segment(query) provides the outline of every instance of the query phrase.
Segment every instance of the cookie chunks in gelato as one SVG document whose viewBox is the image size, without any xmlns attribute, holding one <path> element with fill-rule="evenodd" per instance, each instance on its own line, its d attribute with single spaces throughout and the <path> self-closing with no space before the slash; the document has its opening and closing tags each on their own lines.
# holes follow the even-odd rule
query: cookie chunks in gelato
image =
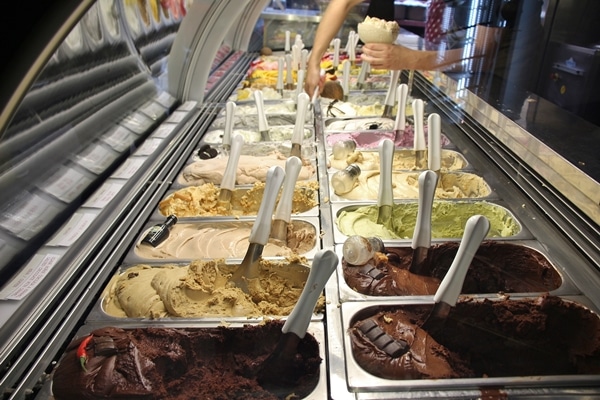
<svg viewBox="0 0 600 400">
<path fill-rule="evenodd" d="M 102 327 L 91 332 L 91 339 L 86 348 L 88 357 L 83 370 L 77 352 L 80 342 L 87 337 L 79 338 L 70 343 L 53 374 L 52 390 L 55 400 L 120 398 L 125 399 L 229 399 L 240 398 L 248 394 L 257 399 L 280 399 L 281 393 L 262 387 L 256 378 L 257 370 L 265 359 L 272 353 L 281 335 L 283 321 L 268 321 L 263 324 L 239 327 L 189 328 L 174 328 L 156 327 L 134 328 Z M 284 398 L 297 399 L 307 397 L 317 387 L 322 360 L 319 354 L 319 343 L 309 332 L 299 343 L 290 376 L 281 390 L 285 393 Z"/>
<path fill-rule="evenodd" d="M 228 264 L 222 259 L 218 259 L 202 261 L 196 260 L 187 265 L 170 265 L 152 266 L 140 264 L 126 269 L 112 279 L 103 292 L 102 309 L 109 315 L 118 317 L 147 318 L 182 317 L 186 318 L 203 317 L 241 317 L 288 316 L 298 299 L 305 284 L 309 269 L 304 258 L 292 257 L 286 260 L 270 260 L 260 259 L 260 276 L 248 282 L 249 294 L 245 292 L 230 281 L 232 275 L 239 265 Z M 314 310 L 320 311 L 324 309 L 324 297 L 322 294 Z"/>
<path fill-rule="evenodd" d="M 591 374 L 600 374 L 600 319 L 597 314 L 577 303 L 568 301 L 555 296 L 545 295 L 537 298 L 493 300 L 488 299 L 480 300 L 471 299 L 458 302 L 443 323 L 443 327 L 432 327 L 431 331 L 425 332 L 421 327 L 431 311 L 431 305 L 383 306 L 366 311 L 353 321 L 348 331 L 351 341 L 352 355 L 360 366 L 371 374 L 386 379 L 441 379 Z M 387 335 L 391 340 L 404 346 L 404 353 L 389 353 L 374 339 L 371 331 L 381 331 L 381 335 Z"/>
<path fill-rule="evenodd" d="M 218 216 L 256 216 L 264 194 L 265 182 L 255 182 L 251 189 L 239 188 L 233 190 L 229 209 L 219 204 L 218 199 L 220 188 L 212 183 L 205 184 L 198 186 L 191 186 L 180 189 L 170 194 L 159 203 L 159 211 L 163 216 L 175 215 L 180 218 L 189 217 Z M 302 213 L 310 210 L 317 206 L 318 192 L 318 181 L 299 181 L 296 185 L 292 199 L 292 214 Z"/>
</svg>

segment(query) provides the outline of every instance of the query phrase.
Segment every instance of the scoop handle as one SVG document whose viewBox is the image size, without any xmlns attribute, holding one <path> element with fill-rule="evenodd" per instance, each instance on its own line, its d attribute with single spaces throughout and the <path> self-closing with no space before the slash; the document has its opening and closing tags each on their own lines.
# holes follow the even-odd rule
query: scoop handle
<svg viewBox="0 0 600 400">
<path fill-rule="evenodd" d="M 385 101 L 385 105 L 393 107 L 396 101 L 396 95 L 395 97 L 397 87 L 397 83 L 400 75 L 400 70 L 391 70 L 390 82 L 386 96 Z"/>
<path fill-rule="evenodd" d="M 284 170 L 278 166 L 273 166 L 267 171 L 266 183 L 262 200 L 259 208 L 257 217 L 252 227 L 249 238 L 249 242 L 264 245 L 268 242 L 271 230 L 271 223 L 275 204 L 277 197 L 285 176 Z"/>
<path fill-rule="evenodd" d="M 398 102 L 398 108 L 394 126 L 394 131 L 404 131 L 406 123 L 406 104 L 408 92 L 408 85 L 403 83 L 397 86 L 397 90 L 397 94 L 396 94 Z"/>
<path fill-rule="evenodd" d="M 286 73 L 286 84 L 291 85 L 293 85 L 292 62 L 293 63 L 291 54 L 287 54 L 285 57 Z"/>
<path fill-rule="evenodd" d="M 357 83 L 360 84 L 364 84 L 366 80 L 367 76 L 368 66 L 368 62 L 364 61 L 363 60 L 361 66 L 357 80 Z"/>
<path fill-rule="evenodd" d="M 279 56 L 278 61 L 278 73 L 277 78 L 276 89 L 281 91 L 284 87 L 284 83 L 283 79 L 284 73 L 283 74 L 284 66 L 284 58 Z"/>
<path fill-rule="evenodd" d="M 296 182 L 302 167 L 302 162 L 298 157 L 292 156 L 287 159 L 285 169 L 285 178 L 284 180 L 282 194 L 279 201 L 273 218 L 276 220 L 282 220 L 289 223 L 292 209 L 292 201 Z"/>
<path fill-rule="evenodd" d="M 224 133 L 222 141 L 223 146 L 231 146 L 231 138 L 233 129 L 233 125 L 234 117 L 236 106 L 235 102 L 229 100 L 226 104 L 225 122 Z"/>
<path fill-rule="evenodd" d="M 236 177 L 237 173 L 237 168 L 242 148 L 244 144 L 244 140 L 241 135 L 237 134 L 233 139 L 230 153 L 229 157 L 223 176 L 220 187 L 223 189 L 233 190 L 235 186 Z"/>
<path fill-rule="evenodd" d="M 299 69 L 297 72 L 297 81 L 295 95 L 296 93 L 296 98 L 302 93 L 304 92 L 304 90 L 305 70 Z"/>
<path fill-rule="evenodd" d="M 320 250 L 314 256 L 307 280 L 298 301 L 284 324 L 282 331 L 284 333 L 294 333 L 300 338 L 304 337 L 310 323 L 315 305 L 329 278 L 336 268 L 339 261 L 338 257 L 333 250 Z"/>
<path fill-rule="evenodd" d="M 306 115 L 310 99 L 307 93 L 303 92 L 298 95 L 297 102 L 297 111 L 293 134 L 292 137 L 292 143 L 297 144 L 302 144 L 303 139 L 304 135 L 304 128 L 306 119 Z"/>
<path fill-rule="evenodd" d="M 392 178 L 392 165 L 394 150 L 394 143 L 389 139 L 384 139 L 379 144 L 380 166 L 380 178 L 378 198 L 378 206 L 393 205 Z"/>
<path fill-rule="evenodd" d="M 423 121 L 424 115 L 424 105 L 423 100 L 419 99 L 415 99 L 413 102 L 414 128 L 414 150 L 419 151 L 426 150 L 424 131 Z"/>
<path fill-rule="evenodd" d="M 411 246 L 413 249 L 422 248 L 429 248 L 431 243 L 431 227 L 432 207 L 438 178 L 436 173 L 430 170 L 426 170 L 419 175 L 418 181 L 419 193 L 417 219 Z"/>
<path fill-rule="evenodd" d="M 344 96 L 348 96 L 349 92 L 350 67 L 350 61 L 344 59 L 342 73 L 343 71 L 342 80 L 342 87 Z"/>
<path fill-rule="evenodd" d="M 428 169 L 435 171 L 439 171 L 441 168 L 441 119 L 438 113 L 431 113 L 428 118 Z"/>
<path fill-rule="evenodd" d="M 266 117 L 264 109 L 264 96 L 261 90 L 255 90 L 254 93 L 254 98 L 256 105 L 257 109 L 258 119 L 259 131 L 264 131 L 268 130 L 268 126 Z"/>
<path fill-rule="evenodd" d="M 479 215 L 474 215 L 467 220 L 463 236 L 456 255 L 449 269 L 434 296 L 435 303 L 443 302 L 451 306 L 455 306 L 470 264 L 481 243 L 488 233 L 490 226 L 489 220 L 485 216 Z"/>
</svg>

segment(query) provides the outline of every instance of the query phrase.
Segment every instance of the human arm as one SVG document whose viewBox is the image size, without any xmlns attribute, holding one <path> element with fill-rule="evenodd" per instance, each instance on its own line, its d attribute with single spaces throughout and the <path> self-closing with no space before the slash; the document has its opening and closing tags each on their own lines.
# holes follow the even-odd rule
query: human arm
<svg viewBox="0 0 600 400">
<path fill-rule="evenodd" d="M 371 63 L 372 68 L 396 70 L 449 70 L 459 66 L 468 59 L 474 60 L 494 57 L 500 33 L 499 29 L 482 25 L 478 25 L 475 30 L 472 49 L 468 52 L 463 48 L 430 51 L 424 50 L 416 50 L 400 45 L 376 43 L 365 44 L 362 49 L 361 60 Z"/>
<path fill-rule="evenodd" d="M 305 90 L 310 96 L 321 86 L 320 63 L 323 56 L 327 50 L 331 41 L 335 38 L 348 14 L 352 8 L 364 0 L 331 0 L 322 17 L 316 32 L 312 48 L 307 61 L 307 68 L 305 78 Z"/>
</svg>

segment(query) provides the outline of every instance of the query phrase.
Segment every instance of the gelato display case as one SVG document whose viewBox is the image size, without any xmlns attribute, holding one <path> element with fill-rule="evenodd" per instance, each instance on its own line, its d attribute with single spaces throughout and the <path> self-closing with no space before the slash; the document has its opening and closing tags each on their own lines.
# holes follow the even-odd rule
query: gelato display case
<svg viewBox="0 0 600 400">
<path fill-rule="evenodd" d="M 36 42 L 23 39 L 23 52 L 14 58 L 15 69 L 0 96 L 0 392 L 5 399 L 56 400 L 75 398 L 247 398 L 337 400 L 438 398 L 597 398 L 600 394 L 600 169 L 596 150 L 600 144 L 600 127 L 573 112 L 594 106 L 568 107 L 530 81 L 523 84 L 519 48 L 508 44 L 509 58 L 496 57 L 493 70 L 402 71 L 372 70 L 373 85 L 352 86 L 345 101 L 314 97 L 302 110 L 301 89 L 276 88 L 278 61 L 285 58 L 285 30 L 309 49 L 326 2 L 228 0 L 88 0 L 54 2 L 57 12 L 40 23 Z M 560 33 L 564 2 L 553 0 L 544 6 L 541 21 L 550 54 L 537 54 L 533 69 L 578 75 L 576 66 L 558 63 L 572 47 Z M 365 4 L 356 8 L 339 33 L 342 63 L 334 68 L 330 52 L 321 60 L 328 81 L 342 80 L 346 41 L 366 12 Z M 389 111 L 387 88 L 394 79 L 410 87 L 404 130 L 398 130 Z M 428 243 L 419 243 L 424 191 L 421 178 L 435 169 Z M 490 224 L 477 247 L 467 253 L 472 216 L 483 216 Z M 357 236 L 369 239 L 364 261 L 352 261 L 345 244 Z M 349 168 L 358 175 L 349 190 L 341 192 L 334 179 Z M 402 29 L 395 43 L 415 48 L 423 41 Z M 532 11 L 529 1 L 490 1 L 520 7 L 516 15 Z M 412 100 L 423 99 L 425 116 L 415 118 Z M 441 298 L 450 283 L 461 283 L 453 299 Z M 467 273 L 454 280 L 459 259 L 466 257 Z M 506 13 L 506 27 L 529 20 Z M 600 40 L 591 24 L 584 24 L 590 42 Z M 262 106 L 251 100 L 259 89 L 266 97 Z M 425 134 L 426 151 L 414 145 Z M 360 56 L 351 73 L 356 83 Z"/>
</svg>

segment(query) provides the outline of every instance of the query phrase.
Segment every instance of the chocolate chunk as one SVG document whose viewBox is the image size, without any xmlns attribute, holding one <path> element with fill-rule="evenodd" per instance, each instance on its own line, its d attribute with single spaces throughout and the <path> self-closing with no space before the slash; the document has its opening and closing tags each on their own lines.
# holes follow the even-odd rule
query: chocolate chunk
<svg viewBox="0 0 600 400">
<path fill-rule="evenodd" d="M 360 272 L 366 275 L 370 276 L 374 279 L 382 279 L 385 275 L 385 273 L 384 273 L 371 264 L 368 263 L 361 267 Z"/>
<path fill-rule="evenodd" d="M 374 320 L 370 319 L 363 322 L 359 327 L 359 328 L 375 346 L 393 358 L 397 358 L 408 351 L 408 343 L 402 340 L 396 340 L 391 336 L 385 333 L 377 324 Z"/>
<path fill-rule="evenodd" d="M 117 349 L 113 339 L 108 336 L 95 337 L 97 336 L 93 337 L 94 343 L 95 354 L 99 356 L 106 356 L 113 355 L 117 353 Z"/>
</svg>

